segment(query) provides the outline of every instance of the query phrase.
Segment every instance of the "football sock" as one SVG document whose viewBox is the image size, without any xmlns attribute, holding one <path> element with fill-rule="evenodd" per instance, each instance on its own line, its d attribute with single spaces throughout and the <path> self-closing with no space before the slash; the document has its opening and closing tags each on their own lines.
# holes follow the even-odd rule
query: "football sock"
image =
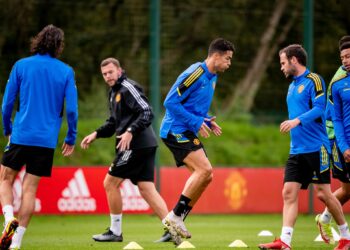
<svg viewBox="0 0 350 250">
<path fill-rule="evenodd" d="M 190 212 L 192 209 L 193 208 L 187 205 L 182 216 L 184 218 L 182 218 L 184 222 L 187 216 Z"/>
<path fill-rule="evenodd" d="M 4 215 L 5 220 L 5 224 L 9 221 L 14 218 L 14 213 L 13 209 L 14 210 L 12 205 L 6 205 L 2 207 L 2 211 Z"/>
<path fill-rule="evenodd" d="M 173 210 L 174 214 L 178 216 L 183 216 L 184 213 L 185 215 L 185 211 L 188 206 L 189 202 L 190 204 L 191 199 L 181 194 L 180 198 L 175 207 Z"/>
<path fill-rule="evenodd" d="M 110 214 L 111 222 L 110 230 L 111 230 L 115 235 L 120 236 L 122 232 L 122 214 Z"/>
<path fill-rule="evenodd" d="M 320 221 L 323 223 L 329 224 L 330 223 L 332 218 L 332 215 L 326 208 L 323 213 L 322 213 L 320 217 Z"/>
<path fill-rule="evenodd" d="M 283 226 L 282 228 L 281 237 L 280 237 L 283 242 L 290 246 L 291 244 L 292 237 L 293 233 L 293 229 L 294 228 L 290 227 Z"/>
<path fill-rule="evenodd" d="M 338 228 L 340 233 L 340 237 L 342 238 L 346 238 L 346 239 L 350 240 L 350 235 L 349 228 L 347 223 L 346 223 L 342 225 L 338 225 Z"/>
<path fill-rule="evenodd" d="M 21 226 L 18 226 L 13 236 L 12 241 L 10 248 L 10 249 L 13 248 L 20 248 L 22 240 L 23 237 L 26 230 L 26 228 Z"/>
</svg>

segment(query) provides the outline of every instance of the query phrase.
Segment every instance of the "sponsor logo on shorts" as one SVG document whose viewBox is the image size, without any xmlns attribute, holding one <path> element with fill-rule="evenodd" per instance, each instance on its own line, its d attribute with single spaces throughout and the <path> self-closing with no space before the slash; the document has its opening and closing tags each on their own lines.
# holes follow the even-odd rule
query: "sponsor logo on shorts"
<svg viewBox="0 0 350 250">
<path fill-rule="evenodd" d="M 68 186 L 62 191 L 62 198 L 59 199 L 57 204 L 59 211 L 64 212 L 88 212 L 96 210 L 96 199 L 92 198 L 82 169 L 78 169 L 74 174 L 74 177 L 68 182 Z"/>
<path fill-rule="evenodd" d="M 22 184 L 25 173 L 25 169 L 22 169 L 17 176 L 14 182 L 13 187 L 14 205 L 14 212 L 18 212 L 21 204 L 22 190 Z M 41 206 L 41 200 L 37 198 L 35 198 L 35 212 L 40 212 L 42 207 Z"/>
</svg>

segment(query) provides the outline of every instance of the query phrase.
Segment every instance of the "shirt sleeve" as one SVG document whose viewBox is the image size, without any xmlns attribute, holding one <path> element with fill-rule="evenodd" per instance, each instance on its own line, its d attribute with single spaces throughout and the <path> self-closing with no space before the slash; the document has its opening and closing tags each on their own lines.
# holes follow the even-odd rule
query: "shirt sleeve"
<svg viewBox="0 0 350 250">
<path fill-rule="evenodd" d="M 322 117 L 325 111 L 326 103 L 325 89 L 325 85 L 323 79 L 317 75 L 314 75 L 311 80 L 314 84 L 308 89 L 311 100 L 310 110 L 304 113 L 297 118 L 300 120 L 301 124 L 306 124 L 317 119 Z"/>
<path fill-rule="evenodd" d="M 332 85 L 332 95 L 333 103 L 331 102 L 333 104 L 332 115 L 333 124 L 335 132 L 335 136 L 339 147 L 342 153 L 344 153 L 347 148 L 348 150 L 349 146 L 346 140 L 342 116 L 343 116 L 343 107 L 341 97 L 339 91 L 339 87 L 338 89 L 336 85 Z"/>
<path fill-rule="evenodd" d="M 126 87 L 128 91 L 124 92 L 124 98 L 125 102 L 129 109 L 133 111 L 136 115 L 136 117 L 130 125 L 129 127 L 131 128 L 133 134 L 137 134 L 139 133 L 151 125 L 154 116 L 152 110 L 151 106 L 149 104 L 148 100 L 142 91 L 130 83 L 125 81 L 122 84 Z"/>
<path fill-rule="evenodd" d="M 116 123 L 115 119 L 113 115 L 113 111 L 110 103 L 109 106 L 110 117 L 106 120 L 104 124 L 94 131 L 98 132 L 97 133 L 97 138 L 105 138 L 110 137 L 115 134 L 116 128 Z M 110 100 L 111 94 L 112 94 L 110 90 L 108 100 Z"/>
<path fill-rule="evenodd" d="M 110 116 L 102 126 L 97 129 L 96 130 L 97 134 L 97 138 L 104 138 L 111 137 L 115 132 L 116 125 L 115 124 L 115 120 L 113 116 Z"/>
<path fill-rule="evenodd" d="M 178 79 L 172 87 L 167 96 L 164 102 L 164 105 L 167 110 L 178 119 L 182 121 L 190 127 L 193 127 L 198 132 L 204 120 L 204 117 L 197 116 L 187 111 L 183 106 L 182 102 L 191 96 L 192 92 L 198 88 L 200 81 L 198 80 L 199 76 L 197 74 L 197 78 L 192 77 L 196 72 L 195 70 L 192 74 L 188 75 L 184 75 L 183 77 L 179 77 Z M 186 81 L 191 80 L 188 82 Z"/>
<path fill-rule="evenodd" d="M 65 142 L 70 145 L 75 145 L 76 138 L 77 132 L 78 109 L 77 92 L 77 88 L 75 82 L 74 71 L 70 68 L 69 72 L 68 73 L 67 82 L 65 90 L 66 108 L 67 119 L 68 127 L 67 136 L 66 134 Z"/>
<path fill-rule="evenodd" d="M 6 137 L 12 133 L 12 124 L 11 117 L 15 101 L 19 91 L 20 85 L 20 78 L 17 74 L 17 66 L 16 63 L 13 67 L 8 80 L 3 98 L 2 107 L 2 116 L 3 132 Z"/>
</svg>

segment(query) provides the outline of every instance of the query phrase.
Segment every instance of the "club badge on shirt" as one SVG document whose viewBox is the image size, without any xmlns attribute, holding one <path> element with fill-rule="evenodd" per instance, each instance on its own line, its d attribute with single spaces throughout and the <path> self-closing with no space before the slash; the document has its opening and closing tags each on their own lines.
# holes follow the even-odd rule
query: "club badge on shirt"
<svg viewBox="0 0 350 250">
<path fill-rule="evenodd" d="M 121 96 L 119 92 L 115 97 L 115 101 L 118 102 L 120 102 L 121 98 Z"/>
<path fill-rule="evenodd" d="M 304 89 L 305 88 L 304 85 L 300 85 L 298 88 L 298 93 L 300 94 Z"/>
</svg>

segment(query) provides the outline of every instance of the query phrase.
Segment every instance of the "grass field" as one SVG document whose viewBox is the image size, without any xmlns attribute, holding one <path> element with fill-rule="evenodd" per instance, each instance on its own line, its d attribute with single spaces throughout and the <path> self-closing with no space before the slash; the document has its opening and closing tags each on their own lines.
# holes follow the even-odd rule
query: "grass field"
<svg viewBox="0 0 350 250">
<path fill-rule="evenodd" d="M 155 216 L 145 215 L 132 215 L 126 214 L 123 218 L 123 228 L 124 242 L 120 243 L 105 243 L 95 242 L 91 239 L 91 235 L 103 232 L 109 224 L 109 215 L 85 215 L 63 216 L 34 216 L 23 240 L 21 250 L 27 250 L 34 249 L 57 250 L 100 249 L 106 250 L 111 249 L 115 250 L 122 249 L 131 241 L 135 241 L 145 249 L 176 249 L 172 243 L 153 243 L 154 240 L 158 239 L 163 232 L 161 224 Z M 275 236 L 279 236 L 281 225 L 281 215 L 190 215 L 186 221 L 187 226 L 189 230 L 193 235 L 190 241 L 197 249 L 209 250 L 213 249 L 217 250 L 226 249 L 246 249 L 244 248 L 231 248 L 227 246 L 235 240 L 239 239 L 246 243 L 250 249 L 257 249 L 258 243 L 268 242 L 274 239 L 274 236 L 265 237 L 257 236 L 261 230 L 270 230 Z M 314 216 L 304 215 L 300 215 L 297 222 L 293 239 L 293 250 L 322 249 L 333 249 L 334 246 L 324 244 L 323 242 L 313 242 L 318 234 L 314 221 Z"/>
</svg>

